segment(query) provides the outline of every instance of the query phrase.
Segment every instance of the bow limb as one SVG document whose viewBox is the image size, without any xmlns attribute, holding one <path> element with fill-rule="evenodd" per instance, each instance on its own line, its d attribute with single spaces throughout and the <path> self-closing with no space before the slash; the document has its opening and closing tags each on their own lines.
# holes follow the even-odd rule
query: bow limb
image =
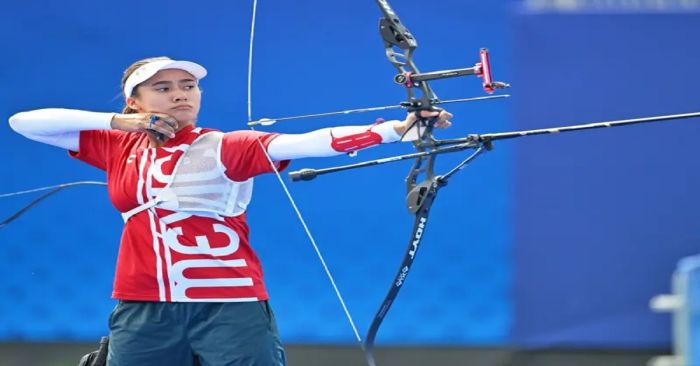
<svg viewBox="0 0 700 366">
<path fill-rule="evenodd" d="M 415 258 L 427 226 L 429 213 L 431 207 L 437 194 L 439 188 L 442 184 L 439 179 L 432 179 L 419 185 L 416 196 L 409 195 L 408 202 L 409 209 L 413 208 L 415 213 L 415 218 L 413 228 L 408 241 L 408 246 L 398 271 L 387 294 L 377 312 L 369 328 L 365 341 L 364 347 L 367 359 L 370 366 L 375 366 L 373 351 L 375 338 L 378 331 L 384 318 L 388 312 L 402 286 L 405 282 Z"/>
</svg>

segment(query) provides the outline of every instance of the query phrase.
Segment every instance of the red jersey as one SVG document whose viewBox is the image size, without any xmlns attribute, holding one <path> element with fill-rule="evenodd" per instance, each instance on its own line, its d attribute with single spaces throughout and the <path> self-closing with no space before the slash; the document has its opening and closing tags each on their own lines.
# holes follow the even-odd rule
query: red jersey
<svg viewBox="0 0 700 366">
<path fill-rule="evenodd" d="M 123 228 L 114 281 L 113 298 L 125 300 L 181 302 L 194 301 L 255 301 L 268 299 L 260 263 L 249 242 L 249 232 L 244 211 L 232 217 L 208 217 L 156 208 L 140 211 L 129 219 Z M 168 184 L 178 161 L 190 145 L 201 135 L 214 131 L 186 126 L 159 148 L 149 147 L 148 136 L 143 133 L 131 133 L 115 130 L 81 131 L 79 152 L 70 152 L 71 156 L 106 171 L 110 201 L 121 212 L 126 212 L 155 198 L 156 192 Z M 249 201 L 253 176 L 274 171 L 257 139 L 259 137 L 265 147 L 278 135 L 248 131 L 237 131 L 224 134 L 221 140 L 219 160 L 227 178 L 235 185 L 250 182 L 246 191 Z M 246 194 L 242 194 L 240 206 L 246 208 Z M 282 162 L 278 168 L 283 169 L 289 162 Z"/>
</svg>

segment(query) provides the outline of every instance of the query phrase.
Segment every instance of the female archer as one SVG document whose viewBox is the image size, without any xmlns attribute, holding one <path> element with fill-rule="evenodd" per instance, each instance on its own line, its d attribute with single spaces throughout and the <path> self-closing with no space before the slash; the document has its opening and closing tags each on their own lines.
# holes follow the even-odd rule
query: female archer
<svg viewBox="0 0 700 366">
<path fill-rule="evenodd" d="M 17 132 L 31 139 L 69 150 L 69 155 L 107 172 L 109 198 L 125 220 L 120 243 L 112 296 L 119 301 L 109 319 L 110 335 L 108 362 L 110 366 L 163 364 L 189 366 L 196 360 L 203 365 L 285 365 L 285 358 L 263 280 L 261 265 L 249 242 L 245 211 L 252 194 L 253 176 L 287 168 L 290 159 L 340 155 L 379 144 L 398 141 L 417 118 L 412 112 L 404 121 L 389 121 L 370 125 L 327 128 L 297 135 L 244 131 L 224 132 L 196 126 L 201 99 L 200 81 L 208 71 L 196 63 L 159 57 L 139 60 L 127 68 L 121 81 L 126 104 L 122 113 L 104 113 L 63 109 L 43 109 L 18 113 L 10 118 L 10 125 Z M 426 112 L 420 116 L 437 118 L 436 128 L 450 127 L 449 112 Z"/>
</svg>

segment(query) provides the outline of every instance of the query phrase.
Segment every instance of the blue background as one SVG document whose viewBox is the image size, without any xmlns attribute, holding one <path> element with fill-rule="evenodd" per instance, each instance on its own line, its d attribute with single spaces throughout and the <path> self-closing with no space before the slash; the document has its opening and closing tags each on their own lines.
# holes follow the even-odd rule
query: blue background
<svg viewBox="0 0 700 366">
<path fill-rule="evenodd" d="M 699 177 L 696 141 L 700 133 L 697 119 L 632 127 L 504 141 L 453 178 L 437 199 L 418 259 L 407 282 L 378 335 L 379 344 L 413 344 L 614 347 L 655 347 L 669 344 L 669 318 L 648 311 L 649 297 L 668 290 L 670 275 L 678 258 L 697 252 L 699 227 L 696 215 Z M 456 127 L 439 135 L 446 137 L 696 110 L 699 52 L 693 43 L 700 31 L 697 13 L 577 9 L 573 11 L 534 10 L 514 1 L 494 2 L 439 0 L 427 12 L 423 1 L 395 1 L 392 5 L 419 41 L 416 61 L 423 71 L 472 66 L 478 59 L 478 48 L 489 47 L 496 79 L 512 82 L 512 99 L 451 106 Z M 199 125 L 227 130 L 246 128 L 246 69 L 251 5 L 246 1 L 204 4 L 126 1 L 112 4 L 84 1 L 44 2 L 27 5 L 13 4 L 0 16 L 5 56 L 0 61 L 0 116 L 47 106 L 117 112 L 122 107 L 118 83 L 124 68 L 137 59 L 161 55 L 197 61 L 208 68 Z M 66 189 L 0 232 L 0 340 L 94 340 L 106 333 L 107 317 L 114 303 L 109 297 L 121 222 L 100 186 Z M 396 103 L 404 98 L 404 91 L 390 80 L 395 70 L 387 63 L 377 32 L 378 10 L 373 2 L 260 1 L 253 68 L 253 117 L 272 117 Z M 335 276 L 361 332 L 365 332 L 403 255 L 413 218 L 404 209 L 403 179 L 411 163 L 407 162 L 326 176 L 290 187 Z M 256 191 L 249 213 L 253 243 L 263 262 L 268 286 L 284 340 L 291 343 L 352 343 L 354 337 L 310 244 L 273 175 L 256 178 Z M 0 123 L 5 168 L 0 193 L 71 181 L 103 179 L 104 174 L 67 157 L 62 150 L 28 141 Z M 275 125 L 273 131 L 294 133 L 335 125 L 372 123 L 376 117 L 402 118 L 400 111 Z M 410 152 L 411 146 L 396 144 L 363 151 L 358 156 L 296 161 L 291 169 L 327 166 Z M 476 77 L 438 81 L 431 84 L 442 99 L 483 95 Z M 30 200 L 29 196 L 0 199 L 0 216 L 8 215 Z M 437 171 L 447 171 L 464 156 L 440 156 Z"/>
</svg>

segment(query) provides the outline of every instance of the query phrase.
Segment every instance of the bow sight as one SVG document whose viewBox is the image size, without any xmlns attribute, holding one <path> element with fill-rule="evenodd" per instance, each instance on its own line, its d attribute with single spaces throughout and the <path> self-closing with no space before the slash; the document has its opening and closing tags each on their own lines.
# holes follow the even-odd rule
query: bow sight
<svg viewBox="0 0 700 366">
<path fill-rule="evenodd" d="M 488 49 L 484 48 L 480 49 L 481 62 L 477 63 L 473 67 L 438 71 L 416 74 L 412 74 L 408 72 L 404 74 L 399 74 L 394 77 L 394 81 L 407 87 L 415 87 L 419 86 L 421 82 L 430 80 L 441 79 L 463 76 L 475 75 L 484 79 L 482 85 L 485 91 L 490 94 L 497 89 L 502 89 L 509 88 L 510 84 L 502 82 L 493 81 L 491 71 Z"/>
<path fill-rule="evenodd" d="M 421 87 L 422 83 L 431 80 L 443 79 L 464 76 L 475 75 L 483 79 L 482 86 L 485 92 L 489 94 L 493 93 L 497 89 L 502 89 L 509 88 L 510 84 L 493 80 L 492 76 L 488 49 L 480 48 L 480 58 L 481 62 L 476 63 L 473 67 L 437 71 L 425 73 L 420 73 L 414 74 L 408 71 L 395 75 L 394 80 L 395 83 L 403 85 L 407 88 Z M 424 104 L 417 100 L 409 102 L 401 102 L 400 105 L 410 110 L 418 109 Z M 451 101 L 441 101 L 436 98 L 430 100 L 430 105 L 443 104 Z"/>
</svg>

